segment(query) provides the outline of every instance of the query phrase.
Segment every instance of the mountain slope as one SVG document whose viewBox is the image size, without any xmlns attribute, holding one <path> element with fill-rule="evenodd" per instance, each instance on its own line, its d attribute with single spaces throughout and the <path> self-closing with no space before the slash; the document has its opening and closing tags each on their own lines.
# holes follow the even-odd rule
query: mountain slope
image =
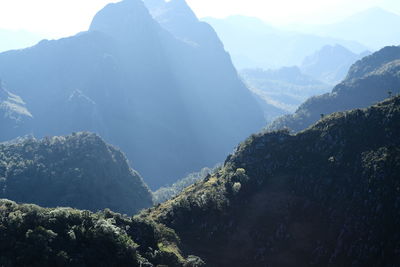
<svg viewBox="0 0 400 267">
<path fill-rule="evenodd" d="M 120 151 L 109 145 L 96 135 L 85 133 L 78 133 L 70 136 L 46 138 L 42 140 L 28 139 L 21 142 L 6 144 L 0 144 L 0 198 L 5 198 L 24 203 L 32 203 L 48 207 L 65 206 L 95 211 L 106 208 L 132 215 L 142 209 L 152 206 L 152 196 L 139 174 L 130 168 L 125 157 Z"/>
<path fill-rule="evenodd" d="M 1 127 L 0 136 L 0 140 L 5 140 L 13 138 L 15 135 L 20 136 L 25 135 L 30 133 L 33 116 L 26 106 L 26 103 L 18 96 L 5 89 L 3 84 L 0 79 L 0 123 Z"/>
<path fill-rule="evenodd" d="M 308 127 L 316 121 L 323 115 L 327 115 L 339 111 L 349 110 L 355 108 L 363 108 L 385 99 L 390 91 L 394 94 L 400 94 L 400 47 L 386 47 L 381 50 L 357 62 L 351 67 L 345 80 L 339 84 L 329 93 L 311 98 L 304 102 L 294 114 L 283 116 L 267 126 L 267 129 L 271 130 L 287 128 L 296 132 L 304 129 Z"/>
<path fill-rule="evenodd" d="M 316 35 L 287 31 L 269 26 L 262 21 L 256 18 L 240 16 L 232 16 L 224 19 L 206 18 L 202 19 L 213 27 L 224 44 L 225 48 L 232 56 L 234 64 L 238 69 L 251 68 L 261 68 L 265 69 L 276 68 L 287 66 L 300 65 L 304 58 L 318 50 L 325 45 L 330 45 L 339 44 L 355 52 L 359 53 L 366 50 L 366 47 L 355 42 L 342 40 L 329 37 L 323 37 Z"/>
<path fill-rule="evenodd" d="M 181 239 L 184 251 L 201 256 L 208 266 L 396 266 L 400 264 L 400 258 L 397 250 L 400 239 L 399 223 L 400 213 L 400 141 L 398 137 L 400 133 L 400 96 L 363 110 L 354 110 L 349 112 L 332 114 L 308 129 L 295 135 L 283 131 L 262 133 L 251 137 L 241 144 L 233 155 L 229 156 L 222 170 L 195 184 L 173 199 L 142 214 L 173 227 Z"/>
<path fill-rule="evenodd" d="M 108 5 L 95 16 L 89 30 L 75 36 L 54 41 L 44 41 L 29 49 L 0 53 L 0 72 L 11 88 L 27 102 L 29 110 L 35 115 L 33 134 L 39 137 L 51 135 L 64 135 L 74 131 L 89 131 L 98 133 L 108 142 L 121 148 L 153 189 L 174 182 L 176 178 L 206 166 L 211 166 L 220 161 L 239 141 L 260 128 L 264 122 L 261 109 L 257 105 L 251 94 L 240 80 L 227 53 L 213 31 L 208 31 L 207 40 L 198 34 L 196 43 L 179 38 L 155 21 L 141 0 L 125 0 L 118 3 Z M 191 25 L 202 25 L 193 15 Z M 183 9 L 184 14 L 191 16 L 190 9 Z"/>
<path fill-rule="evenodd" d="M 191 256 L 186 259 L 182 256 L 177 246 L 178 238 L 172 230 L 158 224 L 138 218 L 134 218 L 120 215 L 107 210 L 94 214 L 87 211 L 74 210 L 68 208 L 46 209 L 33 205 L 20 205 L 8 200 L 0 200 L 0 235 L 2 239 L 0 246 L 0 266 L 7 266 L 135 266 L 139 267 L 166 266 L 204 266 L 199 258 Z"/>
<path fill-rule="evenodd" d="M 318 51 L 311 55 L 305 58 L 302 63 L 300 68 L 304 73 L 309 75 L 326 83 L 331 84 L 336 84 L 340 82 L 344 79 L 350 68 L 356 61 L 370 54 L 369 52 L 365 52 L 359 55 L 352 52 L 344 47 L 340 45 L 328 46 L 325 46 Z"/>
</svg>

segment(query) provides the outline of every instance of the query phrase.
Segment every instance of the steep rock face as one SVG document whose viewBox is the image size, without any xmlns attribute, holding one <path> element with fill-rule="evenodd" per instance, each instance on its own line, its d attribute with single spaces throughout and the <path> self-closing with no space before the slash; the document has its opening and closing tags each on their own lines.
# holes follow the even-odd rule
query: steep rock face
<svg viewBox="0 0 400 267">
<path fill-rule="evenodd" d="M 356 108 L 364 108 L 375 103 L 387 98 L 389 94 L 394 95 L 400 93 L 400 47 L 386 47 L 372 55 L 368 56 L 357 62 L 351 67 L 345 80 L 339 84 L 329 93 L 311 98 L 302 104 L 294 114 L 281 117 L 276 120 L 267 126 L 267 130 L 274 130 L 286 128 L 296 132 L 305 129 L 318 120 L 323 115 L 327 115 L 335 112 L 348 110 Z"/>
<path fill-rule="evenodd" d="M 12 51 L 0 54 L 0 71 L 15 92 L 26 100 L 29 108 L 35 116 L 34 135 L 40 136 L 69 134 L 73 130 L 88 130 L 98 133 L 108 141 L 122 149 L 151 187 L 155 188 L 173 182 L 176 178 L 206 166 L 211 166 L 220 161 L 241 140 L 261 127 L 264 122 L 261 111 L 250 93 L 240 80 L 227 54 L 215 34 L 207 24 L 199 22 L 188 7 L 179 11 L 183 15 L 175 18 L 188 17 L 192 21 L 180 36 L 171 27 L 167 30 L 151 17 L 142 0 L 125 0 L 107 6 L 94 17 L 90 30 L 72 37 L 54 41 L 43 41 L 33 48 L 17 51 Z M 185 39 L 184 35 L 197 26 L 206 28 L 207 35 L 196 34 Z M 87 101 L 77 107 L 76 103 L 67 101 L 78 91 Z M 78 113 L 84 116 L 74 122 Z"/>
<path fill-rule="evenodd" d="M 400 133 L 400 96 L 363 110 L 354 110 L 349 112 L 332 114 L 305 131 L 292 136 L 285 131 L 264 133 L 253 136 L 240 145 L 235 153 L 228 158 L 223 169 L 190 187 L 173 199 L 143 214 L 174 228 L 181 239 L 185 251 L 201 256 L 208 266 L 396 266 L 400 264 L 398 249 L 400 234 L 398 227 L 400 216 L 400 142 L 398 137 Z"/>
<path fill-rule="evenodd" d="M 159 0 L 145 0 L 144 2 L 153 17 L 161 26 L 167 30 L 177 38 L 197 46 L 201 46 L 203 49 L 207 49 L 208 51 L 215 50 L 215 54 L 221 54 L 221 50 L 223 49 L 223 44 L 222 44 L 213 28 L 207 23 L 198 20 L 196 16 L 187 4 L 185 0 L 173 0 L 169 1 Z M 229 61 L 229 57 L 225 53 L 225 59 Z M 204 53 L 209 57 L 211 56 Z"/>
<path fill-rule="evenodd" d="M 2 81 L 0 79 L 0 140 L 5 140 L 10 139 L 16 136 L 20 136 L 25 135 L 30 133 L 33 116 L 29 110 L 27 109 L 26 104 L 21 97 L 11 93 L 11 92 L 4 88 Z"/>
<path fill-rule="evenodd" d="M 328 45 L 329 46 L 325 46 L 318 51 L 304 59 L 301 65 L 301 68 L 304 73 L 322 81 L 326 83 L 335 85 L 343 80 L 346 76 L 350 68 L 356 61 L 369 54 L 367 51 L 361 54 L 357 54 L 352 52 L 344 47 L 340 45 L 336 45 L 332 46 Z"/>
<path fill-rule="evenodd" d="M 95 211 L 106 208 L 132 215 L 142 209 L 152 206 L 152 195 L 139 174 L 130 168 L 125 157 L 120 151 L 109 145 L 96 135 L 85 133 L 79 133 L 70 136 L 46 138 L 42 140 L 28 139 L 21 142 L 0 145 L 0 198 L 7 198 L 18 202 L 38 204 L 47 207 L 65 206 Z"/>
<path fill-rule="evenodd" d="M 0 265 L 5 266 L 134 266 L 140 267 L 167 266 L 184 266 L 188 267 L 203 266 L 202 260 L 195 256 L 183 257 L 178 246 L 179 241 L 174 231 L 161 225 L 135 217 L 129 217 L 114 213 L 108 210 L 94 214 L 90 212 L 65 208 L 46 209 L 30 204 L 19 205 L 12 201 L 0 199 L 0 234 L 2 242 L 0 244 Z"/>
</svg>

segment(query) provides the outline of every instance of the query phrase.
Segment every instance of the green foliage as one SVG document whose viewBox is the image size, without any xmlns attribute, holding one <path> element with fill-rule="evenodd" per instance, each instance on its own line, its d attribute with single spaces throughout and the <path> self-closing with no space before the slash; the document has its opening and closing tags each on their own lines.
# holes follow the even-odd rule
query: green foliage
<svg viewBox="0 0 400 267">
<path fill-rule="evenodd" d="M 99 137 L 93 134 L 85 133 L 78 133 L 70 136 L 46 138 L 39 141 L 32 138 L 25 139 L 18 142 L 6 144 L 0 144 L 0 198 L 5 198 L 20 202 L 37 204 L 48 207 L 67 206 L 95 211 L 107 208 L 132 215 L 141 209 L 152 206 L 152 195 L 140 176 L 130 168 L 124 155 L 118 150 L 107 144 Z"/>
<path fill-rule="evenodd" d="M 310 128 L 294 135 L 286 131 L 266 132 L 251 136 L 239 146 L 234 154 L 229 156 L 222 169 L 189 187 L 172 199 L 140 215 L 162 223 L 174 229 L 181 239 L 183 248 L 190 253 L 201 255 L 210 266 L 334 266 L 396 266 L 400 263 L 397 250 L 400 239 L 398 227 L 400 223 L 400 97 L 395 97 L 364 110 L 356 110 L 329 115 Z"/>
<path fill-rule="evenodd" d="M 178 240 L 174 232 L 163 226 L 150 221 L 135 217 L 131 218 L 106 210 L 102 212 L 94 213 L 66 208 L 46 209 L 33 205 L 20 205 L 8 200 L 0 200 L 0 266 L 151 266 L 161 264 L 172 266 L 187 266 L 188 262 L 181 254 L 177 244 Z M 161 246 L 157 244 L 168 244 L 168 246 Z"/>
<path fill-rule="evenodd" d="M 179 180 L 170 186 L 164 187 L 162 187 L 153 193 L 154 203 L 157 204 L 164 202 L 172 198 L 177 195 L 189 186 L 205 178 L 209 175 L 215 172 L 220 168 L 221 168 L 220 164 L 218 164 L 212 169 L 208 168 L 204 168 L 199 172 L 194 172 Z"/>
</svg>

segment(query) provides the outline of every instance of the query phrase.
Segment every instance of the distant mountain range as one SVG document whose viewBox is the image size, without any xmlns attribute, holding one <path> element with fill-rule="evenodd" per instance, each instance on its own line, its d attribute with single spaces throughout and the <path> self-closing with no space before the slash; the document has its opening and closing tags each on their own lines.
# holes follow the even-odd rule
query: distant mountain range
<svg viewBox="0 0 400 267">
<path fill-rule="evenodd" d="M 292 113 L 307 99 L 312 96 L 324 93 L 331 90 L 331 86 L 320 81 L 308 75 L 303 74 L 299 68 L 295 66 L 291 67 L 285 67 L 275 70 L 249 69 L 244 69 L 239 73 L 251 91 L 255 94 L 263 108 L 266 120 L 270 122 L 281 115 Z"/>
<path fill-rule="evenodd" d="M 360 54 L 354 53 L 344 47 L 340 45 L 327 45 L 322 48 L 313 54 L 305 58 L 302 63 L 300 67 L 302 72 L 328 84 L 335 85 L 343 80 L 347 74 L 351 66 L 358 60 L 370 54 L 370 52 L 366 51 Z"/>
<path fill-rule="evenodd" d="M 0 75 L 9 90 L 23 99 L 33 119 L 32 127 L 26 132 L 38 137 L 64 135 L 80 131 L 95 131 L 108 142 L 121 148 L 149 185 L 154 189 L 173 182 L 178 178 L 207 166 L 212 166 L 221 160 L 242 139 L 261 128 L 265 121 L 261 110 L 252 96 L 238 76 L 229 56 L 225 51 L 213 29 L 207 24 L 199 21 L 184 1 L 146 1 L 149 11 L 141 0 L 126 0 L 108 5 L 96 14 L 88 31 L 72 37 L 51 41 L 44 40 L 32 48 L 0 53 Z M 21 132 L 15 132 L 13 137 L 17 137 Z"/>
<path fill-rule="evenodd" d="M 317 35 L 294 32 L 272 27 L 259 19 L 251 17 L 237 16 L 232 16 L 225 19 L 206 18 L 202 19 L 212 25 L 218 34 L 224 44 L 226 50 L 231 54 L 234 64 L 238 69 L 249 68 L 261 68 L 265 69 L 278 68 L 285 66 L 300 65 L 304 58 L 314 53 L 324 46 L 339 44 L 356 53 L 360 53 L 368 49 L 367 47 L 357 42 L 342 39 L 327 37 L 322 37 Z"/>
<path fill-rule="evenodd" d="M 370 49 L 377 50 L 385 46 L 394 45 L 400 45 L 400 16 L 389 11 L 376 7 L 375 8 L 371 8 L 356 14 L 339 22 L 333 24 L 313 26 L 306 30 L 306 32 L 323 36 L 328 36 L 348 40 L 353 40 L 365 45 Z"/>
<path fill-rule="evenodd" d="M 377 52 L 358 61 L 351 67 L 345 80 L 335 86 L 331 93 L 324 94 L 319 96 L 312 97 L 302 104 L 294 114 L 282 116 L 267 126 L 267 130 L 275 130 L 287 128 L 295 132 L 303 130 L 310 126 L 323 116 L 336 112 L 343 111 L 355 108 L 364 108 L 377 102 L 381 101 L 391 95 L 400 94 L 400 46 L 386 47 Z"/>
</svg>

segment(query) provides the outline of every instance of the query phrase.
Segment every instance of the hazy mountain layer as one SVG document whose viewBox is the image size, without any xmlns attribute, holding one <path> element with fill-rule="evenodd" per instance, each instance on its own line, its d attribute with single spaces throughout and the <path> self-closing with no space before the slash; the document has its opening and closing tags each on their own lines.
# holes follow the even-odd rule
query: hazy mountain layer
<svg viewBox="0 0 400 267">
<path fill-rule="evenodd" d="M 309 33 L 340 38 L 347 40 L 354 40 L 365 45 L 371 49 L 380 49 L 385 46 L 394 45 L 400 45 L 400 16 L 396 14 L 378 7 L 374 7 L 366 10 L 349 17 L 339 22 L 327 25 L 320 25 L 316 27 L 311 27 L 307 31 Z"/>
<path fill-rule="evenodd" d="M 310 76 L 303 74 L 298 67 L 284 67 L 277 70 L 245 69 L 239 73 L 252 92 L 258 96 L 265 104 L 264 112 L 266 119 L 270 122 L 279 116 L 293 112 L 297 109 L 299 105 L 312 96 L 327 92 L 330 88 L 330 86 Z"/>
<path fill-rule="evenodd" d="M 178 238 L 172 230 L 158 224 L 138 218 L 129 217 L 114 213 L 108 210 L 94 214 L 90 212 L 66 208 L 46 209 L 33 205 L 20 205 L 8 200 L 0 200 L 0 234 L 2 238 L 0 244 L 0 266 L 7 266 L 133 266 L 141 267 L 164 266 L 204 266 L 199 258 L 191 256 L 185 259 L 177 246 Z"/>
<path fill-rule="evenodd" d="M 95 16 L 89 31 L 67 38 L 55 41 L 44 41 L 29 49 L 0 53 L 0 73 L 9 86 L 25 100 L 29 109 L 35 117 L 33 133 L 37 137 L 68 134 L 74 131 L 89 131 L 98 133 L 109 142 L 121 148 L 151 187 L 157 188 L 204 166 L 212 166 L 229 153 L 238 142 L 261 127 L 264 122 L 261 111 L 251 94 L 240 80 L 227 53 L 211 28 L 204 23 L 200 23 L 183 1 L 171 2 L 168 15 L 174 19 L 173 26 L 185 25 L 186 30 L 179 34 L 154 20 L 141 0 L 126 0 L 108 5 Z M 203 37 L 201 30 L 204 26 L 207 32 Z M 190 39 L 181 38 L 188 33 Z M 191 22 L 186 24 L 187 16 Z"/>
<path fill-rule="evenodd" d="M 79 133 L 70 136 L 46 138 L 42 140 L 28 139 L 21 142 L 6 144 L 0 144 L 0 198 L 5 198 L 24 203 L 32 203 L 47 207 L 65 206 L 95 211 L 109 208 L 115 211 L 132 215 L 142 209 L 152 206 L 152 197 L 151 193 L 137 172 L 133 171 L 129 166 L 125 156 L 117 149 L 107 144 L 99 137 L 93 134 Z"/>
<path fill-rule="evenodd" d="M 332 46 L 328 45 L 311 55 L 305 58 L 300 67 L 302 72 L 328 84 L 336 85 L 343 80 L 346 76 L 351 66 L 358 60 L 370 54 L 371 53 L 367 51 L 361 54 L 357 54 L 352 52 L 344 47 L 340 45 L 336 45 Z"/>
<path fill-rule="evenodd" d="M 332 114 L 303 132 L 293 135 L 285 131 L 265 133 L 254 135 L 241 144 L 233 155 L 229 156 L 223 168 L 203 181 L 195 184 L 173 199 L 146 212 L 147 216 L 174 229 L 180 237 L 184 251 L 201 256 L 208 266 L 396 266 L 400 264 L 400 259 L 397 249 L 400 239 L 400 197 L 399 193 L 400 153 L 400 96 L 363 110 L 354 110 L 349 112 Z"/>
<path fill-rule="evenodd" d="M 265 69 L 278 68 L 285 66 L 300 65 L 306 56 L 308 56 L 326 45 L 332 45 L 339 44 L 357 53 L 362 52 L 368 48 L 356 42 L 309 34 L 288 31 L 275 28 L 266 24 L 262 21 L 256 18 L 239 16 L 232 16 L 225 19 L 206 18 L 202 19 L 210 24 L 216 31 L 224 44 L 225 48 L 232 56 L 234 64 L 238 69 L 249 68 L 261 68 Z"/>
<path fill-rule="evenodd" d="M 372 55 L 368 56 L 357 62 L 352 66 L 345 80 L 339 84 L 329 93 L 311 98 L 301 105 L 297 111 L 291 115 L 286 115 L 276 120 L 267 126 L 267 129 L 271 130 L 287 128 L 295 132 L 300 131 L 308 127 L 316 121 L 323 115 L 327 115 L 335 112 L 349 110 L 355 108 L 363 108 L 380 101 L 388 97 L 390 92 L 393 95 L 400 93 L 400 47 L 386 47 Z"/>
</svg>

